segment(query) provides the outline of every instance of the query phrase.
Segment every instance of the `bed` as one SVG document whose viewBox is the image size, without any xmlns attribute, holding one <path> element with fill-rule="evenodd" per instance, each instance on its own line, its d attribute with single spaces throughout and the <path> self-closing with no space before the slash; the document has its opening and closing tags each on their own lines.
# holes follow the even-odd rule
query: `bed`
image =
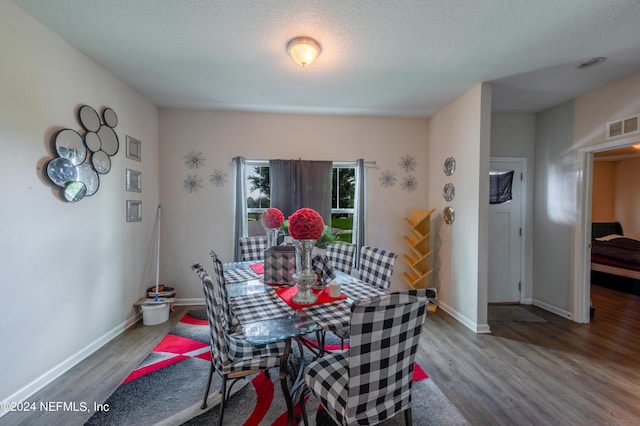
<svg viewBox="0 0 640 426">
<path fill-rule="evenodd" d="M 625 237 L 620 222 L 598 222 L 592 224 L 591 259 L 591 283 L 596 284 L 635 294 L 640 294 L 640 241 Z"/>
</svg>

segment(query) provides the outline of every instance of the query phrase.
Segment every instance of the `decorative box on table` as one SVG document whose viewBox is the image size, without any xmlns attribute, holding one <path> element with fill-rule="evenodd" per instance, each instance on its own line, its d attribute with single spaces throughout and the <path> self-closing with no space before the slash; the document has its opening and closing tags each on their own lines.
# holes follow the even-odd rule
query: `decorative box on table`
<svg viewBox="0 0 640 426">
<path fill-rule="evenodd" d="M 294 246 L 274 246 L 264 250 L 264 282 L 267 284 L 294 284 L 293 276 L 296 271 L 296 251 Z"/>
</svg>

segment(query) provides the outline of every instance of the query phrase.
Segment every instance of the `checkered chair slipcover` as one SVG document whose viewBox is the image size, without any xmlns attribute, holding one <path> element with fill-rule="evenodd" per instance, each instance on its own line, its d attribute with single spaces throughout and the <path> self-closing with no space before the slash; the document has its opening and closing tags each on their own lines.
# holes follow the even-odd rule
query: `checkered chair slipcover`
<svg viewBox="0 0 640 426">
<path fill-rule="evenodd" d="M 411 392 L 414 363 L 420 335 L 426 314 L 427 300 L 424 290 L 413 290 L 358 300 L 351 306 L 351 340 L 349 350 L 329 354 L 312 362 L 305 372 L 305 384 L 320 400 L 329 415 L 340 425 L 366 424 L 374 425 L 404 410 L 406 423 L 411 425 Z"/>
<path fill-rule="evenodd" d="M 241 256 L 241 261 L 262 261 L 264 257 L 263 253 L 267 246 L 267 236 L 253 236 L 251 237 L 243 237 L 239 238 L 239 244 Z"/>
<path fill-rule="evenodd" d="M 353 260 L 355 251 L 355 247 L 353 244 L 341 243 L 335 243 L 327 246 L 326 250 L 326 254 L 330 261 L 333 268 L 338 270 L 347 274 L 351 274 L 353 266 Z"/>
<path fill-rule="evenodd" d="M 221 298 L 221 292 L 218 283 L 214 282 L 201 264 L 197 263 L 192 266 L 202 281 L 207 308 L 211 342 L 211 354 L 212 358 L 210 372 L 201 409 L 207 408 L 207 400 L 214 371 L 218 372 L 222 378 L 221 393 L 222 399 L 218 425 L 222 425 L 224 412 L 228 397 L 227 388 L 227 380 L 234 380 L 254 374 L 272 367 L 279 366 L 281 354 L 284 352 L 285 342 L 279 342 L 259 347 L 253 346 L 245 340 L 240 332 L 230 333 L 225 331 L 228 326 Z M 214 266 L 222 271 L 222 265 L 216 256 Z"/>
<path fill-rule="evenodd" d="M 240 330 L 240 325 L 239 321 L 234 314 L 231 309 L 228 298 L 226 288 L 226 281 L 222 264 L 214 250 L 210 250 L 210 256 L 213 262 L 215 278 L 216 276 L 217 285 L 214 286 L 216 293 L 217 300 L 219 301 L 223 311 L 223 316 L 222 320 L 223 324 L 223 329 L 228 333 L 234 333 Z"/>
<path fill-rule="evenodd" d="M 394 266 L 397 256 L 395 253 L 386 251 L 379 248 L 374 248 L 367 246 L 363 246 L 361 250 L 359 274 L 360 272 L 360 280 L 383 290 L 388 291 L 390 284 Z M 347 326 L 346 328 L 338 329 L 333 331 L 340 339 L 344 348 L 344 340 L 350 338 L 350 330 Z"/>
<path fill-rule="evenodd" d="M 361 249 L 359 268 L 360 279 L 369 284 L 384 290 L 388 290 L 391 282 L 391 277 L 393 273 L 394 265 L 397 258 L 397 254 L 379 248 L 375 248 L 364 245 Z"/>
</svg>

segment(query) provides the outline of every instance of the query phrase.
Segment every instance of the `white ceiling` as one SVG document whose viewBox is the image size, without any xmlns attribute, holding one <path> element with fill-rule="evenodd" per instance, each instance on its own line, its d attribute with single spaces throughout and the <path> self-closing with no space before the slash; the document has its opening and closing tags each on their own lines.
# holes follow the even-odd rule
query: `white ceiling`
<svg viewBox="0 0 640 426">
<path fill-rule="evenodd" d="M 535 112 L 640 71 L 640 0 L 355 0 L 293 1 L 261 0 L 11 0 L 34 17 L 160 107 L 279 112 L 415 117 L 428 117 L 480 82 L 494 82 L 493 110 Z M 314 64 L 304 69 L 294 63 L 286 54 L 286 44 L 292 37 L 305 35 L 315 38 L 324 49 Z M 579 71 L 576 66 L 597 56 L 607 56 L 607 62 Z"/>
</svg>

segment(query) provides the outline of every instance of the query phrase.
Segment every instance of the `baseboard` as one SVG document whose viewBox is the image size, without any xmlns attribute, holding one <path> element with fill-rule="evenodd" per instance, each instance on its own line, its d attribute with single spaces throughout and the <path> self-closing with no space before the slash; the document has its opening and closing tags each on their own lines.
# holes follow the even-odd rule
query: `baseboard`
<svg viewBox="0 0 640 426">
<path fill-rule="evenodd" d="M 571 313 L 565 310 L 541 301 L 536 299 L 533 299 L 532 304 L 543 309 L 565 318 L 569 319 L 573 319 Z"/>
<path fill-rule="evenodd" d="M 203 298 L 177 298 L 174 304 L 176 306 L 205 305 L 205 299 Z"/>
<path fill-rule="evenodd" d="M 459 312 L 452 308 L 452 307 L 441 301 L 437 301 L 437 305 L 450 315 L 455 319 L 471 330 L 475 333 L 490 333 L 490 329 L 488 324 L 478 324 L 470 320 Z M 427 316 L 428 319 L 428 313 Z"/>
<path fill-rule="evenodd" d="M 119 335 L 137 322 L 142 318 L 142 313 L 139 312 L 120 324 L 62 362 L 10 396 L 6 399 L 0 402 L 0 406 L 10 403 L 17 403 L 25 401 L 46 386 L 65 373 Z M 0 410 L 0 418 L 10 411 Z"/>
</svg>

